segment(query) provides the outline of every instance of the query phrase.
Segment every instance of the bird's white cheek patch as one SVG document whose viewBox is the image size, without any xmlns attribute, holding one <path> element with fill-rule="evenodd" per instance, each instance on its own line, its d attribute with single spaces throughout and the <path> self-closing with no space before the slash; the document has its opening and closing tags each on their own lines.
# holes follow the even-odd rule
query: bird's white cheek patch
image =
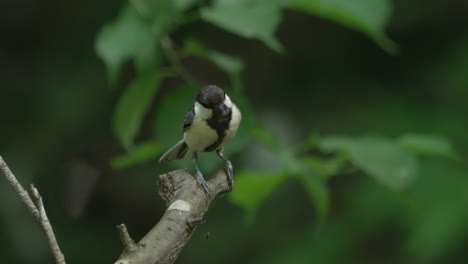
<svg viewBox="0 0 468 264">
<path fill-rule="evenodd" d="M 124 259 L 122 260 L 120 260 L 114 263 L 115 264 L 130 264 L 132 263 L 128 260 Z"/>
<path fill-rule="evenodd" d="M 187 202 L 183 200 L 176 200 L 169 206 L 167 210 L 177 210 L 181 212 L 182 211 L 190 211 L 190 204 Z"/>
</svg>

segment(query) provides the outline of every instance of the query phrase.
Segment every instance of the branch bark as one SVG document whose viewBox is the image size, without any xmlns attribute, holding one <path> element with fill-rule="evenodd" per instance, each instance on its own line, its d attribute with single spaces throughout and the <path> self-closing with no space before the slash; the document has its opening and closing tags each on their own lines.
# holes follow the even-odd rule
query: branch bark
<svg viewBox="0 0 468 264">
<path fill-rule="evenodd" d="M 57 242 L 51 225 L 46 213 L 45 208 L 43 204 L 42 199 L 37 189 L 31 184 L 30 188 L 34 198 L 34 202 L 30 197 L 28 192 L 24 189 L 10 169 L 2 157 L 0 155 L 0 169 L 3 173 L 10 184 L 19 196 L 21 200 L 24 204 L 33 217 L 39 225 L 46 235 L 49 245 L 54 257 L 55 263 L 60 264 L 66 264 L 63 253 L 61 251 Z"/>
<path fill-rule="evenodd" d="M 185 170 L 177 170 L 159 176 L 159 194 L 166 202 L 167 208 L 165 213 L 157 224 L 134 246 L 133 241 L 128 234 L 124 225 L 119 225 L 119 232 L 124 245 L 124 249 L 121 255 L 115 264 L 170 264 L 175 262 L 181 251 L 189 240 L 198 225 L 204 222 L 204 216 L 210 205 L 216 198 L 229 191 L 229 187 L 226 174 L 224 170 L 218 171 L 207 183 L 210 189 L 209 193 L 205 193 L 196 181 L 194 177 Z"/>
<path fill-rule="evenodd" d="M 213 201 L 230 190 L 225 170 L 219 170 L 207 183 L 209 187 L 209 192 L 205 193 L 193 176 L 185 170 L 177 170 L 159 176 L 159 195 L 166 201 L 167 207 L 166 211 L 158 223 L 137 243 L 131 238 L 124 224 L 119 225 L 118 229 L 124 249 L 121 255 L 115 264 L 173 264 L 194 232 L 197 226 L 204 222 L 204 216 Z M 45 210 L 41 196 L 36 188 L 30 185 L 33 199 L 18 181 L 0 155 L 0 168 L 7 180 L 19 196 L 21 200 L 46 235 L 49 245 L 54 257 L 55 263 L 60 264 L 66 264 L 64 256 L 60 249 Z"/>
</svg>

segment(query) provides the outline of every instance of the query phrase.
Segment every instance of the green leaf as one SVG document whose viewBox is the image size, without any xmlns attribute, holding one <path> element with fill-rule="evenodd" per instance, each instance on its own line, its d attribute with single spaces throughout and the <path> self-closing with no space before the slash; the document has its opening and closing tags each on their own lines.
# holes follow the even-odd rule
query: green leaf
<svg viewBox="0 0 468 264">
<path fill-rule="evenodd" d="M 163 153 L 164 149 L 158 142 L 151 141 L 149 142 L 144 142 L 137 146 L 127 154 L 122 156 L 117 157 L 112 160 L 111 165 L 114 169 L 121 169 L 141 164 L 147 162 L 151 160 L 156 160 L 159 155 Z"/>
<path fill-rule="evenodd" d="M 390 0 L 287 0 L 290 8 L 329 19 L 347 27 L 357 30 L 367 35 L 379 44 L 385 51 L 392 53 L 396 52 L 396 46 L 392 40 L 385 34 L 384 30 L 390 18 L 392 6 Z"/>
<path fill-rule="evenodd" d="M 199 2 L 199 0 L 172 0 L 174 3 L 175 8 L 180 11 L 184 11 L 190 8 Z"/>
<path fill-rule="evenodd" d="M 276 52 L 281 52 L 283 48 L 274 35 L 277 27 L 281 19 L 281 4 L 277 1 L 259 0 L 255 1 L 249 0 L 216 0 L 213 6 L 201 9 L 201 14 L 203 19 L 237 35 L 247 38 L 252 38 L 260 40 Z"/>
<path fill-rule="evenodd" d="M 276 137 L 268 130 L 262 127 L 258 126 L 253 126 L 251 129 L 251 133 L 253 138 L 268 147 L 272 149 L 272 150 L 279 151 L 282 149 L 281 144 L 277 137 Z"/>
<path fill-rule="evenodd" d="M 210 51 L 208 54 L 208 58 L 220 68 L 225 71 L 228 75 L 231 81 L 233 88 L 239 91 L 243 86 L 241 74 L 245 66 L 243 61 L 240 58 L 228 55 L 220 52 L 214 51 Z"/>
<path fill-rule="evenodd" d="M 145 114 L 151 105 L 152 100 L 160 85 L 160 76 L 156 74 L 149 74 L 140 76 L 130 84 L 122 96 L 120 97 L 114 112 L 113 119 L 113 131 L 120 144 L 128 150 L 133 147 L 134 140 L 139 130 Z"/>
<path fill-rule="evenodd" d="M 320 136 L 317 132 L 313 132 L 308 136 L 307 140 L 307 144 L 306 145 L 311 148 L 313 148 L 317 147 L 320 141 Z"/>
<path fill-rule="evenodd" d="M 416 158 L 404 148 L 396 142 L 387 139 L 369 138 L 365 138 L 355 139 L 343 137 L 330 137 L 322 139 L 321 148 L 326 151 L 335 150 L 340 150 L 345 152 L 353 164 L 383 184 L 395 190 L 402 190 L 414 181 L 418 174 L 418 164 Z"/>
<path fill-rule="evenodd" d="M 285 181 L 289 177 L 281 172 L 263 172 L 243 171 L 236 174 L 233 191 L 229 196 L 230 201 L 244 209 L 246 213 L 246 220 L 248 224 L 252 224 L 255 218 L 256 212 L 261 203 Z"/>
<path fill-rule="evenodd" d="M 288 174 L 293 175 L 299 175 L 304 173 L 308 173 L 308 172 L 307 168 L 303 166 L 303 165 L 294 153 L 294 152 L 288 149 L 281 149 L 278 151 L 281 161 L 281 166 Z"/>
<path fill-rule="evenodd" d="M 453 246 L 462 243 L 466 237 L 466 224 L 468 220 L 468 212 L 467 208 L 468 198 L 468 193 L 466 189 L 468 182 L 465 165 L 444 159 L 422 159 L 421 174 L 424 175 L 424 179 L 414 186 L 408 194 L 412 204 L 411 210 L 407 211 L 408 218 L 406 222 L 408 229 L 407 237 L 403 246 L 412 258 L 408 259 L 408 263 L 430 263 L 437 259 L 442 259 L 453 251 Z"/>
<path fill-rule="evenodd" d="M 301 181 L 316 209 L 319 220 L 324 220 L 328 213 L 330 200 L 329 197 L 328 189 L 325 183 L 322 181 L 320 176 L 314 173 L 307 174 L 301 174 L 299 178 Z"/>
<path fill-rule="evenodd" d="M 341 171 L 348 160 L 346 156 L 342 154 L 339 154 L 334 157 L 326 159 L 313 156 L 309 156 L 302 159 L 301 161 L 305 166 L 319 174 L 321 178 L 326 179 L 330 178 L 330 177 L 334 176 Z"/>
<path fill-rule="evenodd" d="M 231 56 L 220 52 L 214 51 L 212 51 L 208 53 L 208 57 L 219 67 L 229 74 L 231 76 L 239 75 L 244 68 L 244 64 L 242 60 L 236 57 Z"/>
<path fill-rule="evenodd" d="M 118 74 L 123 64 L 131 59 L 135 59 L 136 69 L 139 74 L 154 70 L 161 60 L 161 54 L 159 44 L 160 37 L 168 33 L 174 26 L 182 11 L 191 6 L 193 1 L 184 1 L 160 0 L 156 1 L 150 0 L 131 0 L 129 5 L 125 5 L 117 18 L 112 22 L 103 27 L 97 36 L 95 46 L 98 56 L 102 58 L 106 64 L 111 85 L 115 84 Z"/>
<path fill-rule="evenodd" d="M 349 137 L 343 136 L 330 136 L 328 137 L 323 137 L 319 143 L 319 146 L 322 150 L 326 152 L 330 152 L 338 150 L 346 150 L 352 148 L 353 145 L 355 140 L 354 140 Z"/>
<path fill-rule="evenodd" d="M 241 75 L 245 67 L 243 60 L 237 57 L 206 48 L 202 43 L 195 39 L 190 38 L 185 41 L 183 51 L 185 55 L 190 55 L 195 56 L 209 60 L 226 73 L 229 77 L 231 81 L 233 87 L 237 92 L 243 87 Z"/>
<path fill-rule="evenodd" d="M 326 179 L 324 170 L 317 170 L 317 167 L 313 167 L 309 166 L 310 159 L 298 159 L 294 153 L 288 150 L 281 150 L 280 153 L 283 165 L 287 174 L 297 177 L 303 184 L 307 192 L 307 193 L 315 207 L 319 219 L 323 221 L 328 212 L 329 204 L 328 190 L 325 184 Z"/>
<path fill-rule="evenodd" d="M 137 55 L 140 51 L 142 44 L 150 42 L 154 36 L 152 33 L 151 27 L 138 13 L 135 9 L 129 6 L 125 6 L 117 18 L 112 22 L 104 26 L 100 31 L 96 39 L 95 46 L 96 51 L 99 57 L 105 62 L 107 69 L 110 82 L 113 85 L 122 66 L 126 61 Z"/>
<path fill-rule="evenodd" d="M 145 43 L 141 43 L 140 50 L 135 54 L 134 59 L 135 68 L 138 75 L 143 74 L 147 74 L 147 73 L 155 70 L 160 64 L 162 60 L 160 44 L 159 45 L 159 40 L 155 35 L 152 39 Z"/>
<path fill-rule="evenodd" d="M 178 18 L 181 16 L 183 9 L 189 7 L 186 5 L 191 3 L 185 3 L 185 4 L 180 1 L 168 0 L 138 0 L 141 2 L 145 2 L 146 10 L 148 14 L 148 18 L 151 20 L 153 31 L 158 33 L 159 35 L 163 35 L 172 30 Z"/>
<path fill-rule="evenodd" d="M 184 42 L 183 51 L 183 55 L 188 56 L 186 55 L 193 56 L 197 56 L 203 58 L 207 57 L 208 50 L 203 43 L 198 40 L 194 38 L 188 37 Z"/>
<path fill-rule="evenodd" d="M 438 136 L 430 135 L 410 134 L 406 134 L 400 137 L 399 142 L 402 146 L 415 153 L 420 154 L 428 155 L 445 157 L 450 158 L 457 158 L 458 155 L 456 153 L 451 142 L 446 138 Z"/>
</svg>

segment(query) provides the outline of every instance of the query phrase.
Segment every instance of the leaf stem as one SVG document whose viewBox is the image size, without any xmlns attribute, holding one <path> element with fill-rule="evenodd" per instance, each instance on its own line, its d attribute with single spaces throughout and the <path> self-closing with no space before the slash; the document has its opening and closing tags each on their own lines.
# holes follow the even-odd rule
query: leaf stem
<svg viewBox="0 0 468 264">
<path fill-rule="evenodd" d="M 173 44 L 172 39 L 168 36 L 164 36 L 166 37 L 161 38 L 161 44 L 162 48 L 173 67 L 179 74 L 188 84 L 195 85 L 200 85 L 201 83 L 197 80 L 195 78 L 186 68 L 182 63 L 180 60 L 179 56 L 175 50 L 173 46 Z"/>
</svg>

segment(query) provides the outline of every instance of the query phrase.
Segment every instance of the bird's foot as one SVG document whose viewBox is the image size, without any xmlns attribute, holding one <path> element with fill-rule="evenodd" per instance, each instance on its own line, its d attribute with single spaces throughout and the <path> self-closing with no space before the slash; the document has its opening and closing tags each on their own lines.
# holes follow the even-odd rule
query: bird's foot
<svg viewBox="0 0 468 264">
<path fill-rule="evenodd" d="M 203 176 L 201 172 L 199 171 L 197 171 L 197 173 L 195 175 L 196 180 L 199 185 L 201 186 L 204 191 L 204 192 L 208 194 L 210 190 L 209 189 L 208 185 Z"/>
<path fill-rule="evenodd" d="M 230 161 L 226 161 L 225 169 L 227 176 L 229 191 L 230 192 L 231 192 L 234 184 L 233 173 L 233 167 L 231 162 Z"/>
</svg>

